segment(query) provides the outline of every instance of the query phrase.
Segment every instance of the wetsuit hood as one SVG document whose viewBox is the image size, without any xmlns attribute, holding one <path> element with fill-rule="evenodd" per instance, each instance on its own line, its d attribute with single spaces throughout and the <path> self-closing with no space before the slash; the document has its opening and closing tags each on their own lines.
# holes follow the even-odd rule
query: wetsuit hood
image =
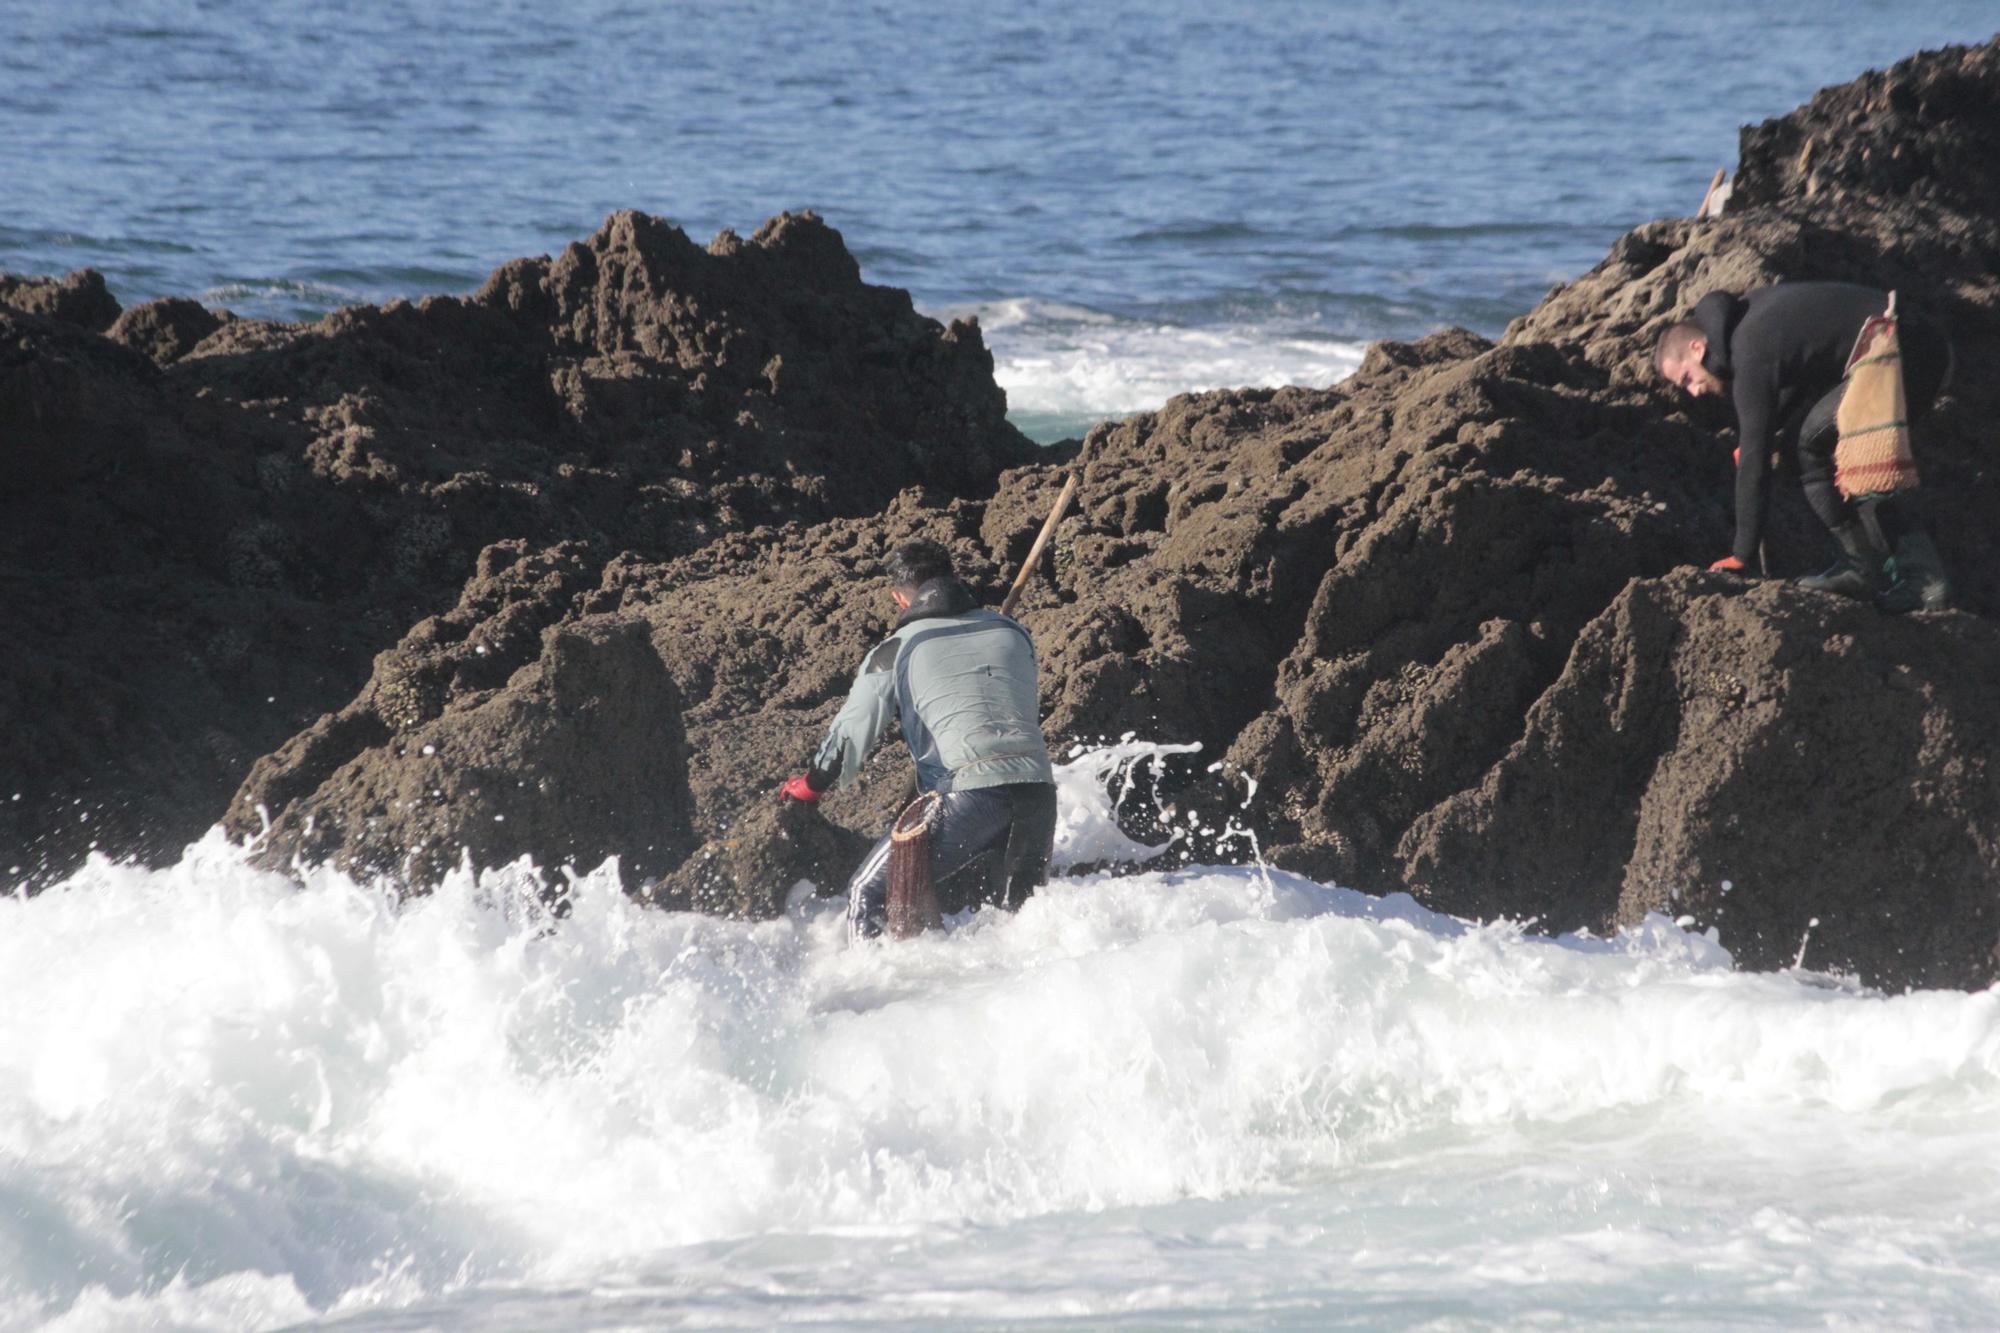
<svg viewBox="0 0 2000 1333">
<path fill-rule="evenodd" d="M 1722 380 L 1732 380 L 1734 369 L 1729 344 L 1736 327 L 1748 307 L 1743 297 L 1724 291 L 1715 291 L 1701 299 L 1689 317 L 1701 330 L 1706 343 L 1702 364 L 1704 370 Z"/>
<path fill-rule="evenodd" d="M 918 588 L 909 606 L 896 621 L 897 629 L 919 620 L 960 615 L 977 607 L 978 602 L 969 589 L 956 577 L 944 576 L 926 581 Z"/>
</svg>

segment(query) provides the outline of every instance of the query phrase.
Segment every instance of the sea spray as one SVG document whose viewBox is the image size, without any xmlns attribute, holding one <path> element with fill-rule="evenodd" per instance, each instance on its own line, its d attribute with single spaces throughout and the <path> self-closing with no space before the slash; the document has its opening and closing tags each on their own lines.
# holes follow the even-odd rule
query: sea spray
<svg viewBox="0 0 2000 1333">
<path fill-rule="evenodd" d="M 1095 863 L 1146 863 L 1166 852 L 1182 836 L 1177 829 L 1164 844 L 1145 844 L 1132 839 L 1120 825 L 1119 817 L 1132 797 L 1143 796 L 1150 802 L 1149 820 L 1163 823 L 1168 812 L 1159 790 L 1161 764 L 1170 756 L 1198 753 L 1200 743 L 1164 744 L 1137 740 L 1128 732 L 1115 744 L 1073 747 L 1056 773 L 1059 797 L 1056 847 L 1052 862 L 1057 871 Z"/>
<path fill-rule="evenodd" d="M 320 1311 L 437 1300 L 474 1313 L 506 1291 L 531 1292 L 544 1324 L 578 1319 L 560 1293 L 592 1283 L 676 1310 L 698 1296 L 714 1322 L 768 1323 L 774 1291 L 859 1323 L 901 1307 L 950 1318 L 1231 1307 L 1260 1283 L 1259 1246 L 1291 1247 L 1329 1282 L 1449 1286 L 1447 1274 L 1409 1275 L 1419 1252 L 1484 1245 L 1511 1264 L 1583 1263 L 1569 1242 L 1579 1225 L 1626 1235 L 1681 1197 L 1660 1179 L 1791 1180 L 1805 1164 L 1839 1160 L 1840 1205 L 1896 1213 L 1900 1170 L 1990 1188 L 2000 1081 L 2000 1003 L 1993 994 L 1883 996 L 1735 973 L 1719 945 L 1656 918 L 1612 940 L 1537 938 L 1274 872 L 1224 866 L 1059 878 L 1016 914 L 970 913 L 949 934 L 892 946 L 848 946 L 835 903 L 798 895 L 785 918 L 755 924 L 649 911 L 627 901 L 608 868 L 576 877 L 563 920 L 545 913 L 526 865 L 456 875 L 415 901 L 321 870 L 297 889 L 213 839 L 159 872 L 94 862 L 59 891 L 0 903 L 0 973 L 13 981 L 0 1041 L 0 1313 L 25 1326 L 68 1311 L 76 1326 L 258 1327 Z M 1065 856 L 1110 834 L 1113 778 L 1130 751 L 1080 756 L 1063 769 Z M 942 1296 L 965 1268 L 1010 1247 L 1061 1291 L 994 1279 L 961 1308 Z M 1129 1248 L 1136 1234 L 1161 1280 L 1152 1297 L 1079 1264 Z M 1984 1223 L 1910 1242 L 1934 1258 L 1993 1244 Z M 1186 1231 L 1189 1253 L 1236 1256 L 1197 1281 L 1157 1238 Z M 1812 1231 L 1831 1204 L 1808 1184 L 1784 1226 Z M 1617 1162 L 1596 1196 L 1554 1183 Z M 1461 1191 L 1474 1202 L 1432 1215 L 1411 1202 Z M 911 1257 L 894 1275 L 874 1272 L 885 1246 Z"/>
</svg>

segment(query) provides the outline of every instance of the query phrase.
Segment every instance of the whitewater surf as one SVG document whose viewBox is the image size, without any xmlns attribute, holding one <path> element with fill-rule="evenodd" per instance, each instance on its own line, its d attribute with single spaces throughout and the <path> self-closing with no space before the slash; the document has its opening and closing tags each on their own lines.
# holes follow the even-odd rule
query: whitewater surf
<svg viewBox="0 0 2000 1333">
<path fill-rule="evenodd" d="M 433 895 L 398 904 L 390 887 L 312 871 L 299 889 L 212 837 L 164 871 L 94 862 L 57 891 L 0 902 L 0 971 L 15 981 L 0 1027 L 0 1314 L 8 1327 L 264 1328 L 331 1315 L 338 1327 L 875 1326 L 885 1322 L 1295 1326 L 1481 1321 L 1698 1327 L 1767 1313 L 1857 1327 L 1921 1309 L 1945 1327 L 1994 1308 L 2000 1229 L 1991 1212 L 2000 1138 L 2000 1001 L 1993 993 L 1880 995 L 1834 979 L 1733 972 L 1725 943 L 1656 918 L 1614 939 L 1534 937 L 1511 923 L 1477 925 L 1250 865 L 1061 876 L 1013 916 L 983 911 L 914 941 L 850 948 L 837 902 L 797 888 L 782 919 L 752 923 L 646 910 L 625 898 L 610 867 L 573 877 L 566 917 L 550 916 L 525 865 L 453 877 Z M 1142 744 L 1077 755 L 1062 771 L 1062 861 L 1146 854 L 1115 827 L 1113 802 L 1148 800 Z"/>
</svg>

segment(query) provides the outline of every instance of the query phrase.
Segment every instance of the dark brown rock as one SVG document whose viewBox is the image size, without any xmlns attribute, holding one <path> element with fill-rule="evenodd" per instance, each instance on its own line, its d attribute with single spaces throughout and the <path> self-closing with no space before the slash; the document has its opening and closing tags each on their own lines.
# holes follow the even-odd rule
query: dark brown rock
<svg viewBox="0 0 2000 1333">
<path fill-rule="evenodd" d="M 1169 778 L 1171 796 L 1222 826 L 1257 780 L 1250 818 L 1278 862 L 1377 890 L 1403 886 L 1455 912 L 1606 931 L 1658 909 L 1714 925 L 1750 966 L 1786 964 L 1817 917 L 1809 961 L 1897 984 L 1979 984 L 1991 974 L 2000 808 L 1983 773 L 1985 680 L 2000 677 L 2000 648 L 1983 621 L 1961 614 L 1900 620 L 1786 587 L 1671 571 L 1714 558 L 1729 534 L 1729 450 L 1714 421 L 1656 387 L 1646 361 L 1656 332 L 1714 287 L 1823 276 L 1894 281 L 1944 313 L 1963 350 L 1995 337 L 1993 222 L 1907 203 L 1891 249 L 1875 203 L 1857 213 L 1774 204 L 1715 221 L 1651 223 L 1493 344 L 1461 331 L 1375 348 L 1354 378 L 1332 390 L 1245 391 L 1189 396 L 1092 435 L 1082 448 L 1083 492 L 1021 614 L 1039 639 L 1052 732 L 1063 741 L 1138 735 L 1204 742 L 1204 754 Z M 875 561 L 894 541 L 921 531 L 948 542 L 991 594 L 1021 554 L 1061 478 L 1052 466 L 1011 471 L 985 503 L 912 494 L 877 523 L 787 527 L 677 561 L 606 572 L 619 609 L 645 617 L 689 700 L 696 804 L 705 827 L 764 827 L 775 782 L 804 760 L 877 628 Z M 1979 424 L 2000 408 L 1991 385 L 1975 381 L 1942 406 L 1920 441 L 1967 605 L 1984 616 L 1998 611 L 1988 524 L 1969 520 L 1994 485 Z M 828 809 L 843 825 L 877 833 L 906 792 L 907 765 L 892 752 Z M 1818 562 L 1822 538 L 1783 478 L 1768 547 L 1775 572 L 1799 573 Z M 1821 799 L 1880 810 L 1869 836 L 1838 837 Z M 1764 705 L 1722 722 L 1715 691 L 1726 681 L 1754 682 Z M 1824 644 L 1850 638 L 1871 668 L 1823 665 Z M 1883 895 L 1910 856 L 1926 867 L 1907 893 Z M 762 885 L 766 911 L 800 862 L 794 857 Z M 726 630 L 706 619 L 717 605 L 737 612 Z M 1785 748 L 1800 727 L 1815 737 L 1802 751 Z M 1237 854 L 1196 840 L 1194 855 Z M 1225 756 L 1221 784 L 1202 770 Z M 1950 736 L 1926 752 L 1912 738 Z"/>
<path fill-rule="evenodd" d="M 253 768 L 231 817 L 238 829 L 255 832 L 266 864 L 331 863 L 358 874 L 387 874 L 406 884 L 430 884 L 464 861 L 482 868 L 528 856 L 552 872 L 567 866 L 588 869 L 615 855 L 633 883 L 656 877 L 686 859 L 692 816 L 681 696 L 659 660 L 644 622 L 620 615 L 563 616 L 578 590 L 579 564 L 570 548 L 529 555 L 517 544 L 491 549 L 458 609 L 419 624 L 398 648 L 383 654 L 363 695 L 342 712 L 329 715 Z"/>
<path fill-rule="evenodd" d="M 1766 968 L 1805 962 L 1916 984 L 1982 986 L 1992 978 L 2000 919 L 1993 878 L 2000 775 L 1990 760 L 2000 742 L 2000 627 L 1963 615 L 1885 619 L 1864 605 L 1766 583 L 1743 596 L 1728 578 L 1688 571 L 1631 584 L 1579 637 L 1562 674 L 1526 712 L 1526 729 L 1481 779 L 1414 822 L 1398 846 L 1403 881 L 1430 904 L 1479 915 L 1498 897 L 1520 915 L 1561 922 L 1631 922 L 1652 911 L 1715 925 L 1741 965 Z"/>
<path fill-rule="evenodd" d="M 1938 532 L 1965 609 L 1899 620 L 1786 585 L 1696 572 L 1726 546 L 1731 472 L 1723 420 L 1657 385 L 1646 361 L 1654 336 L 1710 290 L 1789 279 L 1853 278 L 1889 285 L 1949 326 L 1965 366 L 2000 364 L 2000 212 L 1989 177 L 2000 152 L 1999 44 L 1920 57 L 1747 133 L 1736 210 L 1718 220 L 1648 223 L 1493 342 L 1459 330 L 1377 348 L 1342 386 L 1186 395 L 1037 460 L 1005 432 L 976 329 L 927 325 L 900 294 L 865 287 L 824 225 L 797 217 L 701 249 L 652 219 L 620 214 L 585 245 L 501 268 L 476 298 L 344 311 L 305 331 L 240 321 L 220 328 L 166 369 L 23 314 L 0 400 L 81 403 L 101 383 L 103 411 L 157 424 L 134 460 L 81 451 L 103 488 L 136 470 L 131 507 L 218 590 L 209 612 L 240 631 L 249 605 L 315 629 L 349 613 L 327 645 L 248 661 L 342 663 L 343 703 L 255 768 L 231 812 L 239 832 L 272 814 L 266 853 L 395 870 L 417 888 L 469 851 L 480 862 L 531 853 L 547 869 L 616 852 L 656 902 L 755 915 L 776 911 L 799 878 L 831 889 L 908 795 L 908 762 L 892 745 L 813 811 L 774 797 L 804 761 L 891 614 L 879 565 L 896 542 L 921 534 L 948 544 L 977 588 L 995 601 L 1071 465 L 1084 484 L 1019 612 L 1038 642 L 1056 744 L 1135 734 L 1205 747 L 1164 779 L 1175 818 L 1248 823 L 1276 862 L 1372 890 L 1407 889 L 1452 912 L 1604 931 L 1664 910 L 1714 928 L 1748 966 L 1807 960 L 1887 984 L 1984 985 L 1999 974 L 2000 805 L 1989 766 L 2000 663 L 1991 436 L 2000 386 L 1965 373 L 1918 438 Z M 1823 537 L 1781 477 L 1767 546 L 1773 574 L 1813 568 Z M 201 487 L 178 493 L 152 460 L 186 449 L 194 410 L 214 448 Z M 63 727 L 79 725 L 47 653 L 23 679 Z M 96 696 L 95 744 L 119 735 L 115 683 Z M 624 692 L 594 721 L 564 711 L 595 692 Z M 455 611 L 437 593 L 486 550 Z M 351 664 L 416 623 L 366 680 Z M 686 746 L 680 766 L 652 747 L 678 725 Z M 1194 838 L 1187 855 L 1234 857 L 1238 845 Z M 38 425 L 30 457 L 69 458 Z M 190 538 L 195 511 L 222 540 Z"/>
<path fill-rule="evenodd" d="M 1732 208 L 1810 203 L 1823 209 L 1913 199 L 1940 210 L 1993 218 L 2000 210 L 2000 161 L 1985 149 L 2000 137 L 2000 106 L 1994 94 L 2000 83 L 2000 48 L 1990 42 L 1976 47 L 1951 47 L 1906 59 L 1886 71 L 1871 71 L 1853 82 L 1822 90 L 1801 110 L 1744 130 Z"/>
<path fill-rule="evenodd" d="M 866 854 L 871 839 L 829 821 L 816 807 L 773 795 L 743 807 L 733 827 L 723 828 L 710 838 L 667 879 L 649 887 L 646 897 L 664 907 L 754 918 L 773 916 L 783 909 L 791 889 L 804 881 L 827 891 L 837 890 Z"/>
<path fill-rule="evenodd" d="M 94 332 L 105 332 L 120 316 L 120 306 L 108 289 L 101 273 L 93 269 L 80 269 L 60 278 L 39 278 L 0 273 L 0 305 L 9 306 L 23 313 L 40 316 Z"/>
<path fill-rule="evenodd" d="M 109 328 L 106 336 L 137 351 L 163 366 L 182 358 L 229 321 L 229 316 L 210 311 L 196 302 L 183 298 L 166 298 L 139 305 L 124 311 Z"/>
<path fill-rule="evenodd" d="M 914 312 L 906 292 L 864 284 L 837 234 L 810 213 L 778 217 L 747 241 L 727 235 L 705 249 L 658 220 L 624 212 L 558 257 L 506 264 L 477 296 L 343 309 L 310 326 L 224 319 L 185 301 L 154 302 L 121 315 L 96 275 L 0 282 L 0 438 L 10 484 L 0 491 L 0 618 L 11 638 L 0 672 L 0 720 L 11 737 L 0 780 L 0 867 L 33 884 L 64 874 L 90 848 L 168 860 L 223 812 L 249 763 L 353 699 L 379 654 L 416 623 L 451 608 L 483 548 L 519 540 L 535 551 L 581 541 L 599 566 L 615 551 L 659 561 L 764 523 L 870 512 L 919 481 L 977 496 L 1034 448 L 1010 426 L 976 325 L 942 326 Z"/>
</svg>

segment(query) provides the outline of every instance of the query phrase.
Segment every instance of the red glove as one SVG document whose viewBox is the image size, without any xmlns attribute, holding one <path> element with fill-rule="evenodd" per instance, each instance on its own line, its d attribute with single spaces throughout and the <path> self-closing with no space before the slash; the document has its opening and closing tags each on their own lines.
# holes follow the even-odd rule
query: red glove
<svg viewBox="0 0 2000 1333">
<path fill-rule="evenodd" d="M 1747 568 L 1744 562 L 1732 555 L 1722 558 L 1712 563 L 1708 568 L 1712 571 L 1739 573 L 1745 573 Z"/>
<path fill-rule="evenodd" d="M 780 794 L 791 799 L 808 803 L 818 802 L 823 793 L 816 791 L 811 787 L 805 774 L 790 777 L 781 787 Z"/>
<path fill-rule="evenodd" d="M 1732 460 L 1734 464 L 1740 468 L 1740 446 L 1732 449 Z"/>
</svg>

